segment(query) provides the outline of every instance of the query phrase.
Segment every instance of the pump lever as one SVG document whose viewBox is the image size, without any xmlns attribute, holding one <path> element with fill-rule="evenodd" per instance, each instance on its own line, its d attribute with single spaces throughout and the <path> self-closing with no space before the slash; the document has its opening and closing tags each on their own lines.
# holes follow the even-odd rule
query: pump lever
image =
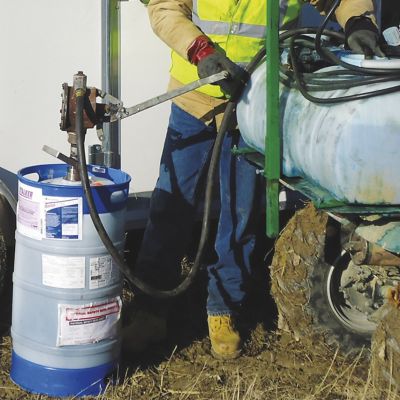
<svg viewBox="0 0 400 400">
<path fill-rule="evenodd" d="M 108 93 L 96 88 L 86 87 L 83 120 L 83 125 L 84 129 L 90 129 L 105 122 L 113 122 L 130 116 L 201 87 L 208 84 L 212 84 L 228 78 L 229 74 L 226 70 L 212 75 L 205 78 L 199 79 L 183 86 L 150 99 L 128 108 L 124 107 L 122 101 Z M 62 96 L 62 105 L 60 110 L 61 116 L 60 130 L 75 133 L 76 105 L 76 96 L 73 88 L 64 82 Z M 105 103 L 96 103 L 96 97 L 100 97 Z M 54 153 L 49 153 L 58 158 Z"/>
<path fill-rule="evenodd" d="M 134 106 L 128 108 L 122 107 L 118 107 L 117 112 L 113 113 L 111 110 L 110 117 L 110 123 L 130 116 L 174 98 L 196 89 L 202 86 L 220 81 L 229 77 L 229 73 L 226 71 L 222 71 L 220 72 L 201 79 L 194 81 L 183 86 L 150 99 Z M 122 105 L 122 102 L 118 103 Z"/>
<path fill-rule="evenodd" d="M 46 152 L 48 154 L 55 157 L 71 166 L 75 168 L 78 168 L 78 162 L 75 158 L 69 157 L 55 149 L 52 148 L 46 145 L 43 145 L 42 150 Z"/>
</svg>

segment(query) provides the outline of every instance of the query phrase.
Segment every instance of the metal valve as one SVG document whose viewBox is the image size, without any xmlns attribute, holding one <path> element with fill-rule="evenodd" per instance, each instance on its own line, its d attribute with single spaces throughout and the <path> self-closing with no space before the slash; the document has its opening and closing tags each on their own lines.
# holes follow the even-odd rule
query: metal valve
<svg viewBox="0 0 400 400">
<path fill-rule="evenodd" d="M 99 89 L 92 87 L 87 87 L 85 95 L 84 118 L 84 129 L 90 129 L 102 122 L 107 122 L 106 113 L 106 104 L 96 103 L 96 99 L 99 95 Z M 70 132 L 75 132 L 76 98 L 74 88 L 63 82 L 61 95 L 62 103 L 60 111 L 61 115 L 60 130 Z"/>
</svg>

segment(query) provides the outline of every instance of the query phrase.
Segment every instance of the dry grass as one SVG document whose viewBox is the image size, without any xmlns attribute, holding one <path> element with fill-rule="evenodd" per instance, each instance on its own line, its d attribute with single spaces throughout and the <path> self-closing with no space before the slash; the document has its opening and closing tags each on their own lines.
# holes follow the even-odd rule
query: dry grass
<svg viewBox="0 0 400 400">
<path fill-rule="evenodd" d="M 371 381 L 371 374 L 363 352 L 351 360 L 337 351 L 329 353 L 326 348 L 319 348 L 326 353 L 317 353 L 312 349 L 304 349 L 300 343 L 288 341 L 284 344 L 277 340 L 271 348 L 262 352 L 257 356 L 249 357 L 245 355 L 240 360 L 222 363 L 215 360 L 199 351 L 199 358 L 187 356 L 196 353 L 204 343 L 193 343 L 194 349 L 173 349 L 169 357 L 158 364 L 144 368 L 139 366 L 127 368 L 120 371 L 120 382 L 116 385 L 109 385 L 104 393 L 96 397 L 87 397 L 87 399 L 109 400 L 151 400 L 155 399 L 194 400 L 216 399 L 225 400 L 330 400 L 400 400 L 399 396 L 393 392 L 374 387 Z M 0 348 L 2 367 L 0 399 L 31 400 L 46 400 L 51 398 L 43 395 L 34 395 L 26 393 L 9 381 L 8 376 L 10 349 L 10 338 L 5 336 Z M 78 398 L 72 396 L 70 400 Z"/>
</svg>

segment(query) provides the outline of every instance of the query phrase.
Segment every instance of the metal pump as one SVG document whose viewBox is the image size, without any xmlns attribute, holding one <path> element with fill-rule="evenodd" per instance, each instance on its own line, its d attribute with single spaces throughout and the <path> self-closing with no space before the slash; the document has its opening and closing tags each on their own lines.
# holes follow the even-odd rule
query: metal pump
<svg viewBox="0 0 400 400">
<path fill-rule="evenodd" d="M 76 116 L 77 112 L 77 90 L 83 90 L 84 101 L 83 112 L 83 127 L 84 131 L 96 127 L 99 140 L 103 142 L 104 138 L 103 129 L 103 123 L 108 123 L 117 121 L 136 114 L 140 112 L 198 88 L 207 84 L 212 84 L 227 78 L 229 76 L 228 72 L 223 71 L 205 78 L 197 80 L 174 90 L 170 91 L 128 108 L 123 106 L 123 102 L 111 95 L 97 88 L 86 86 L 87 77 L 81 70 L 73 78 L 73 87 L 63 82 L 61 95 L 62 101 L 60 112 L 61 116 L 60 129 L 68 133 L 68 143 L 70 143 L 70 157 L 48 146 L 43 146 L 43 150 L 49 154 L 69 164 L 68 172 L 66 179 L 70 181 L 81 181 L 77 165 L 78 161 Z M 97 102 L 98 97 L 103 102 Z"/>
</svg>

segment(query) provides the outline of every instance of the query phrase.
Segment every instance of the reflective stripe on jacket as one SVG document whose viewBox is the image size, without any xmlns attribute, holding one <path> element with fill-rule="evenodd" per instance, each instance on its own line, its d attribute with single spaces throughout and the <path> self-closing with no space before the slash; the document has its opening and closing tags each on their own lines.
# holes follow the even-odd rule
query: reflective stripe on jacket
<svg viewBox="0 0 400 400">
<path fill-rule="evenodd" d="M 240 65 L 245 66 L 265 43 L 266 27 L 266 0 L 193 0 L 192 20 L 195 25 L 215 43 L 216 47 L 225 53 L 227 57 Z M 198 79 L 197 67 L 191 64 L 177 53 L 173 51 L 172 58 L 171 75 L 176 79 L 185 84 Z M 281 25 L 286 25 L 295 20 L 298 16 L 303 0 L 280 0 Z M 218 85 L 207 85 L 197 90 L 215 97 L 224 97 Z"/>
</svg>

